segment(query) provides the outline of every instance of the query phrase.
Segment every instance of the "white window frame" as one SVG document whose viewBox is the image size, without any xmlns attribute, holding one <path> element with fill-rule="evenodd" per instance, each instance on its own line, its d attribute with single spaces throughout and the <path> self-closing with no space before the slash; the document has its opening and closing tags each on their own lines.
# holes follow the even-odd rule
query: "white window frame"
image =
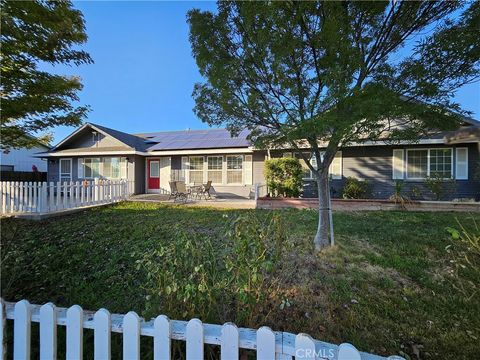
<svg viewBox="0 0 480 360">
<path fill-rule="evenodd" d="M 338 150 L 333 159 L 328 171 L 330 180 L 341 180 L 343 177 L 343 154 L 342 150 Z M 337 154 L 339 154 L 340 162 L 340 173 L 338 176 L 332 175 L 334 174 L 330 171 L 332 170 L 333 162 L 337 156 Z M 310 156 L 310 160 L 309 160 L 312 166 L 312 167 L 317 168 L 317 164 L 315 154 L 311 152 Z M 302 180 L 306 181 L 310 181 L 315 180 L 311 169 L 309 167 L 308 169 L 309 177 L 303 177 L 302 175 Z M 325 151 L 320 151 L 320 155 L 323 162 L 323 157 L 325 153 Z M 303 158 L 298 159 L 303 161 Z"/>
<path fill-rule="evenodd" d="M 69 176 L 68 176 L 70 180 L 69 179 L 70 183 L 72 180 L 73 170 L 72 165 L 73 167 L 73 163 L 72 158 L 60 158 L 59 161 L 59 177 L 58 181 L 62 182 L 63 184 L 62 177 L 64 178 L 67 176 L 61 176 L 66 174 L 68 173 L 62 173 L 62 167 L 61 165 L 62 161 L 69 161 L 70 163 L 70 169 Z"/>
<path fill-rule="evenodd" d="M 419 177 L 410 177 L 408 172 L 409 158 L 409 153 L 412 151 L 416 151 L 420 150 L 427 151 L 427 173 L 426 177 L 429 177 L 431 174 L 430 168 L 431 160 L 431 150 L 451 150 L 451 176 L 443 178 L 444 180 L 455 179 L 454 172 L 454 168 L 456 165 L 454 162 L 454 149 L 450 147 L 443 147 L 441 148 L 418 148 L 406 149 L 405 164 L 405 179 L 414 181 L 425 180 L 425 178 Z"/>
<path fill-rule="evenodd" d="M 201 183 L 203 184 L 205 179 L 204 180 L 205 174 L 205 157 L 200 155 L 201 156 L 189 156 L 188 159 L 189 167 L 188 165 L 189 177 L 189 184 L 194 184 L 194 182 L 192 180 L 192 175 L 191 177 L 192 172 L 201 172 L 202 174 L 202 179 Z M 192 170 L 192 163 L 191 159 L 193 158 L 201 158 L 202 160 L 202 169 L 200 170 Z"/>
<path fill-rule="evenodd" d="M 103 164 L 102 174 L 99 175 L 107 179 L 121 179 L 122 168 L 123 164 L 122 157 L 118 156 L 113 156 L 111 157 L 105 157 L 101 159 L 101 161 Z M 108 177 L 104 174 L 105 170 L 105 164 L 107 159 L 115 159 L 119 159 L 119 166 L 118 177 L 114 177 L 110 176 Z"/>
<path fill-rule="evenodd" d="M 102 175 L 102 158 L 96 157 L 92 157 L 88 158 L 83 158 L 83 173 L 84 179 L 95 179 L 95 177 L 91 176 L 87 177 L 86 175 L 85 166 L 87 160 L 99 159 L 98 160 L 98 177 L 101 177 Z M 93 175 L 93 170 L 92 173 L 91 175 Z"/>
<path fill-rule="evenodd" d="M 236 155 L 227 155 L 226 158 L 226 180 L 225 178 L 226 185 L 241 185 L 243 184 L 244 174 L 244 164 L 245 158 L 244 160 L 244 155 L 238 154 Z M 238 169 L 228 169 L 228 158 L 232 158 L 233 157 L 241 157 L 242 161 L 242 167 L 240 170 Z M 229 171 L 238 171 L 236 172 L 241 171 L 241 182 L 229 183 L 228 180 L 228 175 Z"/>
<path fill-rule="evenodd" d="M 216 183 L 214 182 L 211 183 L 214 184 L 219 185 L 223 184 L 224 181 L 223 176 L 224 170 L 223 172 L 224 164 L 224 156 L 222 155 L 215 155 L 211 156 L 207 156 L 206 159 L 206 171 L 207 177 L 206 175 L 207 182 L 209 179 L 209 172 L 212 171 L 220 172 L 221 174 L 221 181 Z M 209 158 L 220 158 L 221 160 L 221 168 L 219 169 L 211 170 L 207 167 L 209 167 L 208 162 Z"/>
</svg>

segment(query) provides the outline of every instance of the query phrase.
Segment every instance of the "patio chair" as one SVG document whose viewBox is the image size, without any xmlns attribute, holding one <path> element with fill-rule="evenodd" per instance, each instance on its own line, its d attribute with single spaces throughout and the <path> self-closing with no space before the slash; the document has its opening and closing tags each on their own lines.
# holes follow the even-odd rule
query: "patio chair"
<svg viewBox="0 0 480 360">
<path fill-rule="evenodd" d="M 205 198 L 205 200 L 210 199 L 211 199 L 211 195 L 210 192 L 212 181 L 210 180 L 205 184 L 204 184 L 201 189 L 200 198 L 201 198 L 202 194 Z M 208 199 L 207 197 L 208 195 Z"/>
<path fill-rule="evenodd" d="M 169 181 L 170 190 L 170 194 L 168 200 L 170 200 L 172 198 L 176 198 L 178 192 L 177 190 L 176 181 Z"/>
<path fill-rule="evenodd" d="M 174 201 L 178 200 L 176 199 L 182 200 L 182 198 L 185 203 L 187 201 L 190 194 L 190 193 L 187 189 L 186 185 L 184 181 L 177 181 L 176 183 L 176 187 L 177 191 Z"/>
</svg>

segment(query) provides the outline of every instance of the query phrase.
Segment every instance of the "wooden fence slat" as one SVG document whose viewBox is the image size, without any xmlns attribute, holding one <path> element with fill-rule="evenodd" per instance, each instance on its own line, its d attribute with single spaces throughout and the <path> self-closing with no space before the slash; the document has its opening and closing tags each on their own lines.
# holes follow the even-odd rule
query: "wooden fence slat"
<svg viewBox="0 0 480 360">
<path fill-rule="evenodd" d="M 275 335 L 273 331 L 268 327 L 264 326 L 260 328 L 256 331 L 257 339 L 256 338 L 257 345 L 257 360 L 268 360 L 275 359 Z"/>
<path fill-rule="evenodd" d="M 15 196 L 15 191 L 14 182 L 10 182 L 9 185 L 10 204 L 10 208 L 9 212 L 11 213 L 15 211 L 14 206 L 15 206 L 14 202 Z"/>
<path fill-rule="evenodd" d="M 94 360 L 111 360 L 111 315 L 109 311 L 105 309 L 100 309 L 95 313 L 94 318 Z"/>
<path fill-rule="evenodd" d="M 4 182 L 1 183 L 2 202 L 2 213 L 5 214 L 6 212 L 7 195 L 6 192 L 6 183 Z"/>
<path fill-rule="evenodd" d="M 6 359 L 6 311 L 5 304 L 2 298 L 0 298 L 0 360 L 2 360 Z"/>
<path fill-rule="evenodd" d="M 239 359 L 239 331 L 236 325 L 232 323 L 226 323 L 222 326 L 221 335 L 221 359 L 224 360 Z"/>
<path fill-rule="evenodd" d="M 55 360 L 57 355 L 57 316 L 55 307 L 52 303 L 48 303 L 41 306 L 40 311 L 40 360 Z"/>
<path fill-rule="evenodd" d="M 131 311 L 124 316 L 123 323 L 123 360 L 136 360 L 140 359 L 140 318 L 135 312 Z"/>
<path fill-rule="evenodd" d="M 55 207 L 56 205 L 56 210 L 57 210 L 61 209 L 60 205 L 62 204 L 60 203 L 61 197 L 61 183 L 59 180 L 56 184 L 56 190 L 55 194 L 56 198 L 56 202 Z"/>
<path fill-rule="evenodd" d="M 154 360 L 170 360 L 171 356 L 171 327 L 169 319 L 164 315 L 160 315 L 155 318 L 154 324 Z"/>
<path fill-rule="evenodd" d="M 316 353 L 314 340 L 307 334 L 301 333 L 296 336 L 295 341 L 295 359 L 316 359 Z"/>
<path fill-rule="evenodd" d="M 347 343 L 344 343 L 339 346 L 338 351 L 338 355 L 337 359 L 340 360 L 361 360 L 361 358 L 360 354 L 356 348 L 352 345 Z"/>
<path fill-rule="evenodd" d="M 30 351 L 31 329 L 31 308 L 29 302 L 26 300 L 21 300 L 15 304 L 14 327 L 14 350 L 13 359 L 30 359 Z"/>
<path fill-rule="evenodd" d="M 202 322 L 198 319 L 192 319 L 187 323 L 186 332 L 186 360 L 193 360 L 204 359 L 204 331 Z"/>
<path fill-rule="evenodd" d="M 77 360 L 82 359 L 83 355 L 83 311 L 81 307 L 77 305 L 74 305 L 67 309 L 66 320 L 66 358 L 70 360 Z"/>
</svg>

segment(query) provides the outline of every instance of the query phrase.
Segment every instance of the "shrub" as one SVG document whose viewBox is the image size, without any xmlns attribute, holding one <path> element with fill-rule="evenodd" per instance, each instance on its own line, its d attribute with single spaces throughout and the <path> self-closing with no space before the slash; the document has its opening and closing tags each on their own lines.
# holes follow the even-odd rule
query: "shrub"
<svg viewBox="0 0 480 360">
<path fill-rule="evenodd" d="M 436 172 L 431 175 L 425 178 L 425 185 L 430 192 L 434 195 L 436 202 L 442 199 L 444 194 L 455 190 L 455 183 L 453 179 L 446 179 Z"/>
<path fill-rule="evenodd" d="M 348 199 L 363 199 L 369 196 L 369 186 L 367 181 L 362 181 L 358 179 L 349 176 L 346 180 L 343 190 L 343 198 Z"/>
<path fill-rule="evenodd" d="M 400 180 L 396 180 L 398 181 L 395 181 L 395 190 L 394 194 L 389 197 L 389 200 L 395 203 L 395 204 L 399 204 L 402 208 L 405 208 L 405 205 L 410 202 L 410 199 L 406 196 L 402 194 L 402 191 L 404 186 L 404 182 Z"/>
<path fill-rule="evenodd" d="M 279 158 L 275 159 L 270 159 L 265 162 L 265 176 L 267 185 L 273 196 L 297 197 L 299 196 L 302 188 L 303 169 L 298 159 L 292 158 Z"/>
</svg>

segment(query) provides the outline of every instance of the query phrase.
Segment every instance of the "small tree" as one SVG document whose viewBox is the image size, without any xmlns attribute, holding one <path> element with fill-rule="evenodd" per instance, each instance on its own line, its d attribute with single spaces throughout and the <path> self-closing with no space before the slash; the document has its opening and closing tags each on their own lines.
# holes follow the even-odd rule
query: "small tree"
<svg viewBox="0 0 480 360">
<path fill-rule="evenodd" d="M 278 158 L 276 159 L 270 159 L 265 162 L 265 177 L 268 188 L 272 193 L 273 195 L 289 197 L 299 197 L 302 186 L 303 169 L 298 159 L 292 158 Z"/>
<path fill-rule="evenodd" d="M 70 1 L 0 1 L 2 11 L 1 20 L 1 58 L 2 64 L 1 109 L 2 113 L 0 125 L 2 147 L 29 147 L 38 144 L 38 133 L 55 126 L 64 125 L 74 126 L 79 124 L 88 111 L 88 107 L 72 105 L 78 98 L 77 92 L 83 89 L 79 77 L 69 77 L 38 70 L 38 63 L 78 65 L 93 62 L 88 53 L 76 47 L 86 42 L 87 38 L 83 16 L 79 10 L 74 9 Z"/>
<path fill-rule="evenodd" d="M 234 133 L 245 128 L 252 130 L 251 138 L 258 147 L 288 146 L 300 154 L 317 181 L 319 200 L 319 224 L 314 241 L 317 250 L 329 244 L 329 184 L 328 169 L 337 151 L 353 142 L 412 140 L 435 129 L 454 129 L 462 118 L 451 111 L 460 111 L 459 105 L 451 101 L 453 91 L 464 84 L 477 79 L 479 75 L 480 41 L 478 34 L 480 2 L 466 3 L 451 1 L 403 1 L 377 2 L 229 2 L 219 2 L 217 14 L 207 11 L 191 10 L 188 15 L 192 50 L 204 82 L 196 84 L 193 93 L 196 104 L 194 110 L 199 118 L 211 125 L 225 125 Z M 311 149 L 317 165 L 313 166 L 309 156 L 303 153 L 305 148 Z"/>
</svg>

